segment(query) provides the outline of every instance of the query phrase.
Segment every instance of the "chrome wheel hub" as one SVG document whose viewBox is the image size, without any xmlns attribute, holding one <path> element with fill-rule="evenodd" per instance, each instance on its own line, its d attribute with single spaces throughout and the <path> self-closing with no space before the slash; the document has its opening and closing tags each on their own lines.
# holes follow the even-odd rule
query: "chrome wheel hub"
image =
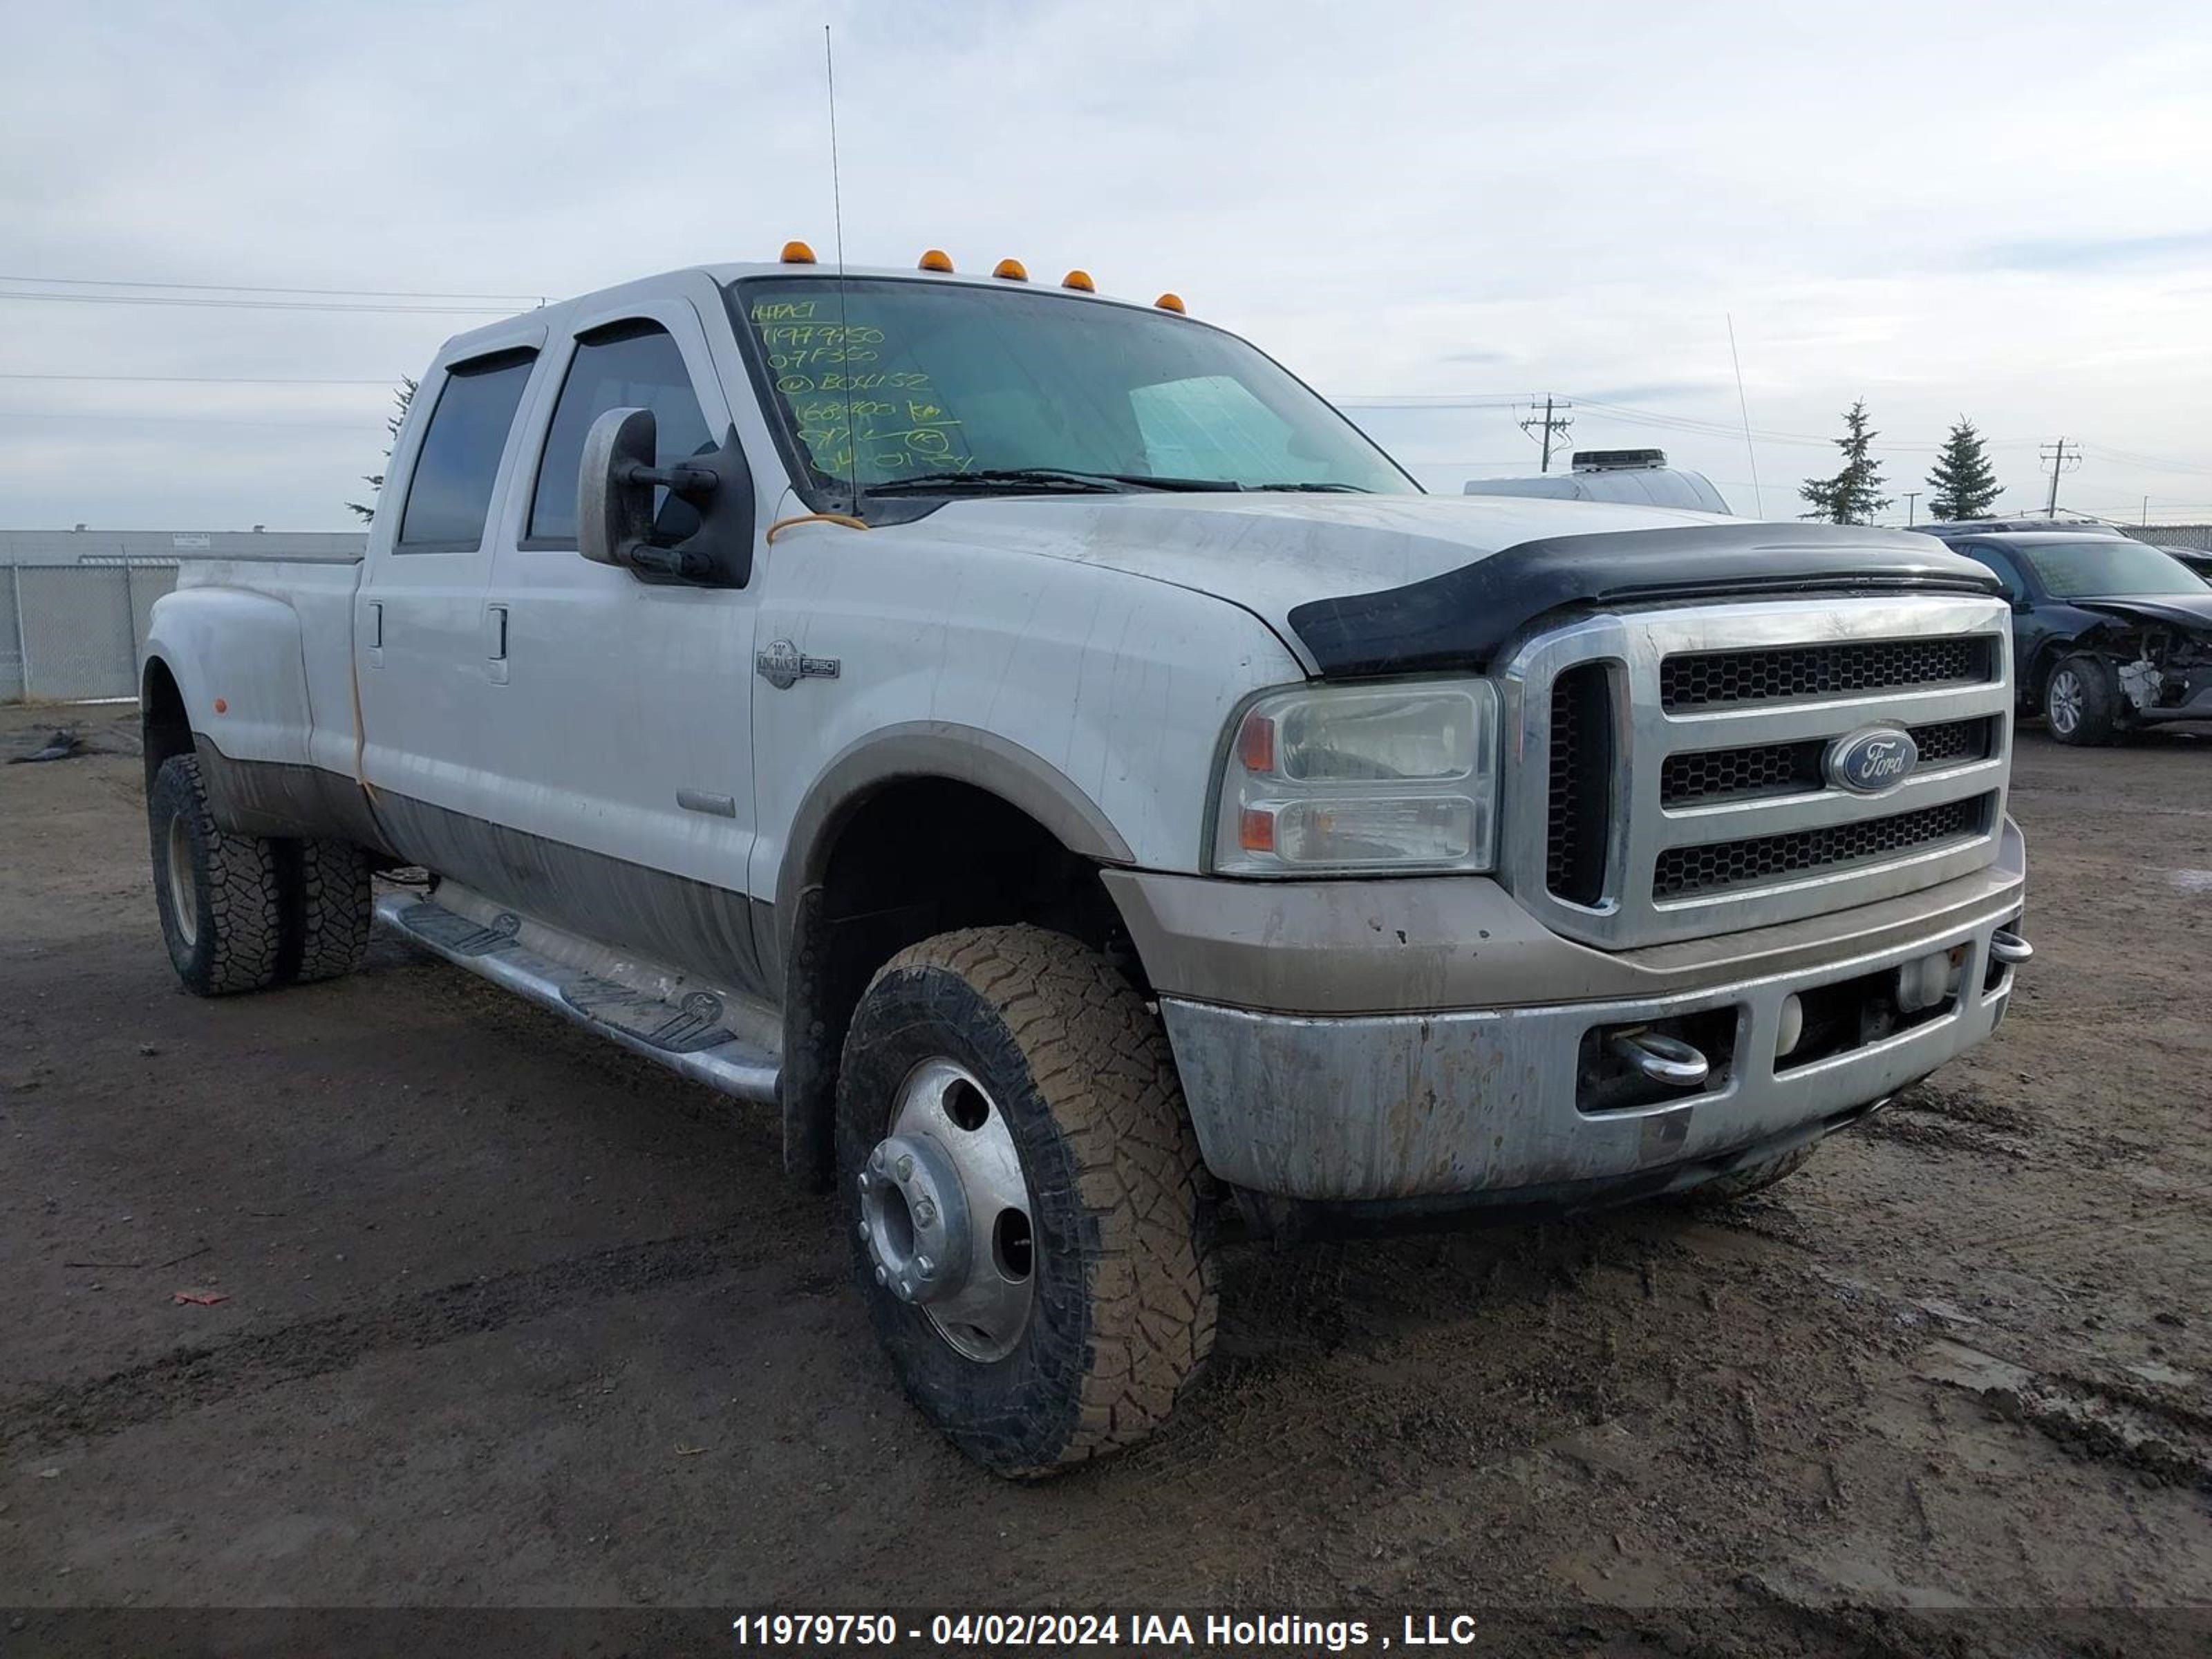
<svg viewBox="0 0 2212 1659">
<path fill-rule="evenodd" d="M 171 911 L 178 937 L 188 951 L 196 945 L 198 917 L 190 842 L 182 813 L 171 816 L 165 836 L 165 849 Z"/>
<path fill-rule="evenodd" d="M 921 1308 L 941 1336 L 963 1356 L 982 1362 L 1002 1358 L 1018 1345 L 1031 1311 L 1034 1280 L 1032 1209 L 1016 1145 L 1001 1112 L 972 1073 L 948 1058 L 926 1060 L 907 1076 L 895 1101 L 888 1135 L 872 1149 L 859 1176 L 860 1232 L 878 1284 L 900 1300 Z"/>
<path fill-rule="evenodd" d="M 2078 726 L 2082 715 L 2084 698 L 2083 689 L 2076 675 L 2069 670 L 2062 670 L 2054 678 L 2051 684 L 2048 713 L 2051 724 L 2059 732 L 2072 732 Z"/>
</svg>

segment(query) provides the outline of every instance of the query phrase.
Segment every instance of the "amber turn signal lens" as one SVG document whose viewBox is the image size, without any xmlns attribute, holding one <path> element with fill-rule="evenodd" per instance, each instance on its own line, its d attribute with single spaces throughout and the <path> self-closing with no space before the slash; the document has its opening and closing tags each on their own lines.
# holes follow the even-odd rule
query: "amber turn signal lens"
<svg viewBox="0 0 2212 1659">
<path fill-rule="evenodd" d="M 1186 313 L 1186 307 L 1181 297 L 1171 292 L 1162 294 L 1155 301 L 1155 307 L 1179 313 Z"/>
<path fill-rule="evenodd" d="M 1000 260 L 991 273 L 996 278 L 1015 281 L 1026 282 L 1029 276 L 1025 268 L 1018 259 L 1010 258 Z"/>
<path fill-rule="evenodd" d="M 948 254 L 939 249 L 929 249 L 922 254 L 918 263 L 918 270 L 951 274 L 956 268 Z"/>
<path fill-rule="evenodd" d="M 816 257 L 810 246 L 803 241 L 793 240 L 784 244 L 780 258 L 782 264 L 811 264 L 817 263 Z"/>
<path fill-rule="evenodd" d="M 1237 747 L 1239 763 L 1247 772 L 1257 775 L 1272 774 L 1275 769 L 1275 722 L 1267 716 L 1255 712 L 1247 715 L 1239 731 Z"/>
<path fill-rule="evenodd" d="M 1273 853 L 1275 848 L 1275 816 L 1271 811 L 1246 808 L 1241 811 L 1239 823 L 1239 842 L 1243 850 L 1252 853 Z"/>
<path fill-rule="evenodd" d="M 1092 293 L 1096 292 L 1095 283 L 1090 275 L 1080 269 L 1070 270 L 1063 279 L 1062 286 L 1066 289 Z"/>
</svg>

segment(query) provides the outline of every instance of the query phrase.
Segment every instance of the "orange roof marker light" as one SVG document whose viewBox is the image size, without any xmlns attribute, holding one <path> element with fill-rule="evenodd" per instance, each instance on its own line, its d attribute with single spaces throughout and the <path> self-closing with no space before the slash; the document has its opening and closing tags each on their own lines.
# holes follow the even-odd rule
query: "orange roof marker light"
<svg viewBox="0 0 2212 1659">
<path fill-rule="evenodd" d="M 1028 274 L 1023 264 L 1018 259 L 1008 258 L 1000 261 L 992 272 L 994 278 L 1021 282 L 1028 281 Z"/>
<path fill-rule="evenodd" d="M 812 264 L 817 263 L 816 256 L 809 245 L 803 241 L 793 240 L 787 242 L 782 247 L 780 257 L 780 263 L 799 264 Z"/>
<path fill-rule="evenodd" d="M 1096 293 L 1096 287 L 1092 278 L 1086 271 L 1077 269 L 1069 271 L 1063 279 L 1061 286 L 1066 289 L 1089 293 Z"/>
<path fill-rule="evenodd" d="M 922 252 L 917 268 L 922 270 L 951 274 L 955 269 L 952 260 L 944 251 L 933 248 Z"/>
<path fill-rule="evenodd" d="M 1181 297 L 1173 292 L 1161 294 L 1154 303 L 1156 307 L 1182 314 L 1186 314 L 1186 307 Z"/>
</svg>

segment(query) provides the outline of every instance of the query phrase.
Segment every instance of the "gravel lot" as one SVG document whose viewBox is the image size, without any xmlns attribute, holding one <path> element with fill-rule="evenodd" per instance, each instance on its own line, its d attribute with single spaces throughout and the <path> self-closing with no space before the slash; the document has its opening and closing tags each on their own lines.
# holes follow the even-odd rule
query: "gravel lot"
<svg viewBox="0 0 2212 1659">
<path fill-rule="evenodd" d="M 2203 1652 L 2212 1633 L 2212 742 L 2170 734 L 2114 751 L 2070 751 L 2024 732 L 2014 800 L 2033 860 L 2028 931 L 2040 951 L 1998 1040 L 1846 1136 L 1776 1194 L 1707 1219 L 1651 1207 L 1578 1222 L 1359 1245 L 1234 1249 L 1212 1377 L 1168 1433 L 1124 1460 L 1036 1488 L 1001 1485 L 967 1466 L 906 1407 L 874 1352 L 823 1205 L 779 1176 L 774 1127 L 386 939 L 349 981 L 211 1003 L 177 990 L 155 921 L 130 712 L 0 709 L 0 750 L 64 720 L 112 752 L 0 772 L 0 1601 L 36 1632 L 67 1606 L 943 1606 L 1541 1607 L 1589 1629 L 1607 1607 L 1686 1609 L 1692 1652 L 1777 1651 L 1924 1651 L 1927 1631 L 1874 1608 L 2118 1608 L 2119 1651 Z"/>
</svg>

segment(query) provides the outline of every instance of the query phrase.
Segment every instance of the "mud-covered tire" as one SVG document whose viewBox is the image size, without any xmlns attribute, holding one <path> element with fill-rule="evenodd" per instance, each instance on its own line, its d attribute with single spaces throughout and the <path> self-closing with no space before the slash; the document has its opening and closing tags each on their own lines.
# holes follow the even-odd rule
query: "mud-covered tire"
<svg viewBox="0 0 2212 1659">
<path fill-rule="evenodd" d="M 2053 669 L 2045 686 L 2044 709 L 2047 727 L 2057 741 L 2077 746 L 2106 746 L 2116 743 L 2122 734 L 2119 689 L 2110 666 L 2094 656 L 2077 654 L 2063 659 Z"/>
<path fill-rule="evenodd" d="M 1810 1162 L 1820 1144 L 1817 1140 L 1716 1177 L 1678 1194 L 1680 1201 L 1693 1205 L 1712 1205 L 1735 1201 L 1761 1192 L 1796 1173 Z"/>
<path fill-rule="evenodd" d="M 360 966 L 371 939 L 373 919 L 370 862 L 362 849 L 343 841 L 305 839 L 280 845 L 278 868 L 286 898 L 284 921 L 289 943 L 297 959 L 293 977 L 301 982 L 324 981 L 349 974 Z"/>
<path fill-rule="evenodd" d="M 861 999 L 843 1048 L 836 1109 L 841 1216 L 875 1329 L 908 1395 L 964 1454 L 1003 1476 L 1036 1478 L 1141 1441 L 1164 1423 L 1202 1368 L 1212 1346 L 1217 1308 L 1210 1194 L 1166 1038 L 1158 1018 L 1105 958 L 1069 938 L 1030 927 L 1000 927 L 944 933 L 899 953 L 876 975 Z M 1003 1358 L 984 1363 L 958 1352 L 924 1312 L 878 1285 L 860 1230 L 859 1174 L 885 1129 L 904 1082 L 926 1061 L 949 1058 L 978 1079 L 1012 1132 L 1032 1207 L 1034 1300 L 1017 1343 Z"/>
<path fill-rule="evenodd" d="M 214 996 L 261 990 L 277 981 L 283 952 L 283 903 L 276 846 L 264 838 L 229 834 L 217 827 L 209 810 L 198 758 L 189 754 L 172 757 L 159 768 L 148 799 L 150 846 L 157 906 L 172 963 L 185 988 L 198 995 Z"/>
</svg>

